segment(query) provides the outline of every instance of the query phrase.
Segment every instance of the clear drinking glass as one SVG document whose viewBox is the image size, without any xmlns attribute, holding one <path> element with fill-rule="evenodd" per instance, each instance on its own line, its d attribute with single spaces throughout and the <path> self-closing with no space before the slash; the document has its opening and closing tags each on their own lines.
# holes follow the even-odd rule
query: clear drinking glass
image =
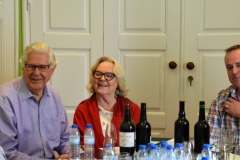
<svg viewBox="0 0 240 160">
<path fill-rule="evenodd" d="M 221 152 L 220 153 L 221 159 L 229 160 L 230 158 L 230 154 L 233 153 L 234 148 L 235 148 L 234 146 L 236 145 L 235 138 L 236 133 L 235 130 L 231 129 L 221 129 L 219 144 L 220 146 L 219 148 Z"/>
<path fill-rule="evenodd" d="M 129 153 L 127 152 L 121 152 L 115 156 L 118 158 L 116 159 L 121 160 L 131 160 L 132 159 Z"/>
<path fill-rule="evenodd" d="M 240 144 L 239 144 L 235 146 L 234 157 L 233 155 L 233 160 L 240 160 Z"/>
<path fill-rule="evenodd" d="M 115 153 L 115 144 L 117 139 L 117 135 L 115 125 L 112 123 L 108 123 L 106 127 L 105 134 L 104 142 L 103 143 L 103 148 L 106 148 L 106 144 L 111 144 L 114 150 Z"/>
<path fill-rule="evenodd" d="M 220 158 L 220 143 L 221 133 L 221 129 L 219 128 L 213 128 L 212 133 L 211 131 L 210 142 L 211 146 L 212 144 L 212 150 L 211 148 L 213 158 L 216 159 Z"/>
<path fill-rule="evenodd" d="M 184 156 L 184 160 L 192 160 L 193 146 L 193 145 L 192 141 L 187 142 L 189 141 L 184 141 L 183 144 L 183 148 L 185 155 Z"/>
</svg>

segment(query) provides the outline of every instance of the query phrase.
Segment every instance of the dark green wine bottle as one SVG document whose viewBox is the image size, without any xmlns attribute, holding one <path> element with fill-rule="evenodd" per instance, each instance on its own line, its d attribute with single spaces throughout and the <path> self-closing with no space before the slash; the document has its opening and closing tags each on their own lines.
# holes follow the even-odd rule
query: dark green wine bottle
<svg viewBox="0 0 240 160">
<path fill-rule="evenodd" d="M 137 122 L 136 129 L 136 152 L 138 151 L 139 145 L 146 145 L 150 142 L 151 138 L 151 126 L 149 122 L 147 121 L 146 110 L 146 103 L 141 103 L 141 107 L 140 120 L 138 124 Z"/>
<path fill-rule="evenodd" d="M 180 104 L 179 115 L 178 113 L 178 118 L 175 122 L 174 129 L 174 144 L 179 143 L 183 143 L 185 141 L 189 141 L 189 123 L 185 116 L 184 103 L 185 103 L 184 101 L 180 101 L 179 106 Z"/>
<path fill-rule="evenodd" d="M 205 119 L 205 103 L 204 101 L 200 101 L 199 106 L 200 106 L 199 111 L 199 119 L 197 123 L 195 124 L 194 129 L 194 152 L 197 153 L 201 153 L 201 152 L 203 148 L 203 144 L 209 144 L 210 133 L 210 129 L 209 125 Z"/>
</svg>

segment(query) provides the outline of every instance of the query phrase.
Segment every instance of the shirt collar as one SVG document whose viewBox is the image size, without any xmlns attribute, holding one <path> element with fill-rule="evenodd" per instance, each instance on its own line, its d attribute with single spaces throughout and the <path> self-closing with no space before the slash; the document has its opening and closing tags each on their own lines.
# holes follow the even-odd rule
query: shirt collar
<svg viewBox="0 0 240 160">
<path fill-rule="evenodd" d="M 26 86 L 24 82 L 22 75 L 19 80 L 19 93 L 21 100 L 25 100 L 29 98 L 33 97 L 33 95 Z M 43 95 L 49 96 L 48 88 L 47 85 L 44 87 L 44 90 Z"/>
<path fill-rule="evenodd" d="M 229 97 L 231 97 L 236 100 L 238 101 L 238 96 L 236 95 L 237 91 L 236 92 L 237 88 L 232 85 L 230 89 Z"/>
</svg>

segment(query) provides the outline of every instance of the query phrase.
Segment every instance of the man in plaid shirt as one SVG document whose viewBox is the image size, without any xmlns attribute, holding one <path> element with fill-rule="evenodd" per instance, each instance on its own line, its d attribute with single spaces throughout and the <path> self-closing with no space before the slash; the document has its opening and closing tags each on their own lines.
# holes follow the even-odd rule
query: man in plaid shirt
<svg viewBox="0 0 240 160">
<path fill-rule="evenodd" d="M 228 78 L 232 85 L 227 88 L 226 89 L 219 92 L 212 102 L 208 115 L 207 120 L 210 126 L 210 142 L 211 144 L 211 140 L 214 136 L 213 129 L 219 128 L 230 129 L 238 129 L 240 125 L 240 120 L 239 122 L 240 114 L 240 101 L 239 103 L 240 95 L 240 45 L 235 45 L 225 50 L 226 51 L 225 60 L 225 65 L 227 70 Z"/>
</svg>

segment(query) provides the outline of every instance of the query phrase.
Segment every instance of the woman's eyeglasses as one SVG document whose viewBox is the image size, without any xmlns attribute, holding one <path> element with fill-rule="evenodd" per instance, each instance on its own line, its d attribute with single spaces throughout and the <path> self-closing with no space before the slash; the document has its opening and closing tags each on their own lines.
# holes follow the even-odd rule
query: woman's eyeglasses
<svg viewBox="0 0 240 160">
<path fill-rule="evenodd" d="M 103 73 L 99 71 L 94 71 L 93 73 L 93 77 L 97 79 L 101 79 L 103 75 L 104 75 L 104 76 L 107 81 L 111 81 L 116 75 L 113 73 L 109 72 Z"/>
</svg>

